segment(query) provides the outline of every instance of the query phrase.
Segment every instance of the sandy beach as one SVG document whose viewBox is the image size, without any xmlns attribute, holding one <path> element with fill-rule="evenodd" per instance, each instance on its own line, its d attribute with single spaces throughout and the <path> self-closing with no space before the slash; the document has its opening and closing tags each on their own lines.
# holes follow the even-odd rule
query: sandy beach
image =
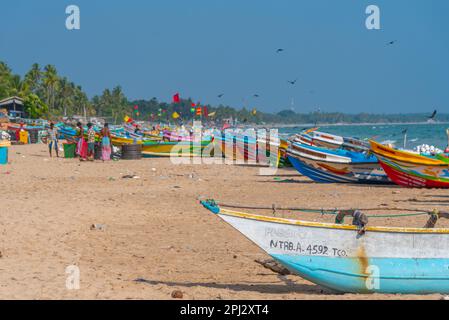
<svg viewBox="0 0 449 320">
<path fill-rule="evenodd" d="M 230 165 L 174 165 L 166 158 L 110 162 L 80 162 L 75 159 L 49 159 L 46 145 L 40 145 L 12 146 L 9 150 L 10 165 L 0 166 L 1 205 L 0 242 L 0 299 L 170 299 L 174 290 L 181 290 L 185 299 L 441 299 L 441 295 L 414 296 L 400 295 L 371 295 L 337 294 L 293 275 L 280 276 L 254 262 L 255 259 L 268 259 L 267 255 L 236 231 L 199 205 L 198 198 L 213 198 L 224 202 L 248 205 L 269 206 L 273 204 L 309 208 L 359 208 L 386 206 L 419 209 L 448 209 L 448 196 L 445 190 L 405 189 L 393 186 L 320 185 L 300 176 L 292 169 L 282 169 L 274 176 L 260 176 L 258 167 Z M 423 226 L 427 217 L 419 217 L 370 219 L 370 225 Z M 75 265 L 80 268 L 80 290 L 66 289 L 66 266 Z M 278 213 L 282 216 L 303 219 L 331 221 L 329 217 L 311 214 L 300 216 L 296 213 Z M 438 227 L 449 226 L 448 221 L 439 221 Z M 137 179 L 123 179 L 123 175 L 136 175 Z M 103 225 L 101 229 L 90 229 L 93 224 Z"/>
</svg>

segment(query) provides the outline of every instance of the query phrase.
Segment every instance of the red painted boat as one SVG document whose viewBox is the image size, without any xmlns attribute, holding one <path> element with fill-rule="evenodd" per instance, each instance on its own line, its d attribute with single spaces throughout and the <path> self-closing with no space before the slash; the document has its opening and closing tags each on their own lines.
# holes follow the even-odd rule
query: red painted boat
<svg viewBox="0 0 449 320">
<path fill-rule="evenodd" d="M 449 161 L 446 155 L 426 156 L 405 151 L 399 150 L 371 141 L 371 150 L 376 156 L 385 172 L 392 181 L 401 186 L 417 188 L 449 188 Z"/>
<path fill-rule="evenodd" d="M 415 188 L 449 188 L 449 182 L 442 181 L 436 180 L 432 180 L 421 177 L 417 175 L 410 174 L 404 171 L 398 170 L 387 164 L 383 160 L 379 159 L 380 164 L 390 179 L 395 183 L 399 185 L 404 187 Z"/>
</svg>

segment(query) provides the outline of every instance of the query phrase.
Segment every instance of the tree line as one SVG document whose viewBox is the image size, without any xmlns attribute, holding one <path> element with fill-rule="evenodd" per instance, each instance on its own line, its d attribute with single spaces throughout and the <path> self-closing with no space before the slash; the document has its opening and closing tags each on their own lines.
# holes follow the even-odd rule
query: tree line
<svg viewBox="0 0 449 320">
<path fill-rule="evenodd" d="M 30 118 L 39 118 L 56 119 L 77 115 L 91 117 L 103 117 L 114 123 L 121 123 L 126 115 L 137 120 L 160 122 L 175 121 L 172 116 L 175 112 L 179 115 L 178 122 L 184 122 L 200 118 L 218 122 L 231 118 L 241 123 L 267 124 L 272 123 L 298 124 L 351 123 L 373 123 L 422 122 L 427 120 L 428 114 L 371 114 L 367 113 L 353 114 L 312 112 L 307 114 L 297 113 L 290 110 L 286 110 L 276 113 L 268 113 L 242 108 L 238 109 L 224 105 L 199 105 L 206 108 L 210 117 L 198 116 L 196 110 L 199 104 L 190 98 L 182 99 L 177 103 L 162 102 L 157 99 L 129 101 L 120 86 L 104 90 L 101 95 L 97 95 L 90 99 L 83 90 L 81 86 L 58 74 L 56 67 L 52 65 L 41 66 L 35 62 L 23 77 L 13 73 L 6 63 L 0 61 L 0 100 L 12 96 L 18 96 L 24 99 L 25 108 Z M 449 115 L 445 114 L 437 116 L 439 121 L 449 121 Z"/>
</svg>

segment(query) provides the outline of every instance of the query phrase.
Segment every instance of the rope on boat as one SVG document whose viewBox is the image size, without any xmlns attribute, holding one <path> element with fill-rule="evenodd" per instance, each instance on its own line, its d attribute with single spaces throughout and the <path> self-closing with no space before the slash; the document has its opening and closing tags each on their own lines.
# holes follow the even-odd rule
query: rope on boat
<svg viewBox="0 0 449 320">
<path fill-rule="evenodd" d="M 327 214 L 335 215 L 335 224 L 343 224 L 346 216 L 353 216 L 353 225 L 357 225 L 359 235 L 365 234 L 365 227 L 368 222 L 368 218 L 389 218 L 413 216 L 427 215 L 430 217 L 424 227 L 428 229 L 434 228 L 438 220 L 442 218 L 449 219 L 449 212 L 441 211 L 435 209 L 432 211 L 426 211 L 413 209 L 393 208 L 381 208 L 383 209 L 375 208 L 360 209 L 356 210 L 354 209 L 344 210 L 340 209 L 328 210 L 321 210 L 302 208 L 288 208 L 276 207 L 275 203 L 271 207 L 257 206 L 247 206 L 231 204 L 221 203 L 212 199 L 205 200 L 210 206 L 215 207 L 221 206 L 231 208 L 239 208 L 260 210 L 273 210 L 274 216 L 277 210 L 301 211 L 305 213 L 321 213 L 322 215 Z M 365 215 L 362 210 L 368 211 L 377 210 L 392 210 L 396 211 L 400 210 L 404 211 L 415 212 L 416 213 L 396 214 L 370 215 Z"/>
<path fill-rule="evenodd" d="M 354 210 L 356 209 L 315 209 L 292 207 L 279 207 L 274 204 L 270 207 L 266 206 L 249 206 L 234 204 L 230 204 L 217 201 L 216 200 L 216 204 L 224 207 L 231 208 L 243 209 L 264 210 L 272 210 L 275 215 L 276 210 L 283 211 L 300 211 L 306 213 L 318 213 L 322 215 L 337 215 L 341 211 L 345 211 Z M 392 208 L 362 208 L 356 210 L 363 211 L 376 211 L 380 210 L 391 211 L 402 211 L 413 212 L 415 213 L 393 214 L 371 215 L 367 215 L 367 217 L 372 218 L 392 218 L 413 216 L 430 215 L 432 214 L 432 212 L 414 209 L 402 208 L 398 208 L 394 207 Z"/>
</svg>

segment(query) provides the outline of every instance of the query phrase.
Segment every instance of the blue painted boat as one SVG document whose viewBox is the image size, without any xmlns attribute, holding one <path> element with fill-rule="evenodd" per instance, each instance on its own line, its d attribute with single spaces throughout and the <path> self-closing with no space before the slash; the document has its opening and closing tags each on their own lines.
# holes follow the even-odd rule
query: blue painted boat
<svg viewBox="0 0 449 320">
<path fill-rule="evenodd" d="M 449 293 L 449 229 L 408 228 L 388 227 L 364 227 L 364 232 L 360 233 L 360 227 L 352 225 L 311 222 L 256 215 L 229 210 L 221 207 L 210 201 L 206 201 L 201 204 L 231 225 L 278 262 L 294 273 L 316 284 L 345 293 L 377 293 L 414 294 Z"/>
<path fill-rule="evenodd" d="M 382 168 L 376 157 L 365 152 L 357 152 L 341 149 L 331 150 L 319 147 L 296 143 L 292 143 L 287 153 L 289 160 L 298 172 L 314 181 L 322 183 L 352 183 L 375 184 L 390 184 L 392 183 Z"/>
</svg>

